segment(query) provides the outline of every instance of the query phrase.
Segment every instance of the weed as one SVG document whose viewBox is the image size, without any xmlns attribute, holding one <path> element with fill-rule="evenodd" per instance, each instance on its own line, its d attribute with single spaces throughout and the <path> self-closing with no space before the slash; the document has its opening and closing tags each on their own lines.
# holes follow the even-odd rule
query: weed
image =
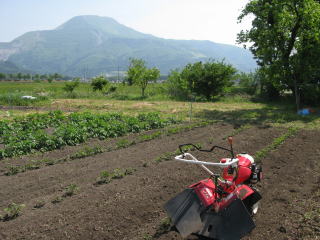
<svg viewBox="0 0 320 240">
<path fill-rule="evenodd" d="M 63 193 L 62 197 L 69 197 L 75 194 L 79 191 L 80 188 L 75 184 L 71 184 L 69 185 L 65 188 L 65 192 Z"/>
<path fill-rule="evenodd" d="M 5 215 L 2 217 L 1 218 L 2 221 L 8 221 L 13 219 L 19 216 L 20 215 L 22 210 L 25 206 L 24 204 L 20 204 L 11 203 L 8 207 L 4 209 Z"/>
</svg>

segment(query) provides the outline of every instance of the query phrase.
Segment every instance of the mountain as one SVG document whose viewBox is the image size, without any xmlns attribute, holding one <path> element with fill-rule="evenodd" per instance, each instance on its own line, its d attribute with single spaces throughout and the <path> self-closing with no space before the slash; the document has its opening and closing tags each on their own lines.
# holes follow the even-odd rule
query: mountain
<svg viewBox="0 0 320 240">
<path fill-rule="evenodd" d="M 22 73 L 32 73 L 31 71 L 18 67 L 17 65 L 11 62 L 7 61 L 0 61 L 0 73 L 4 73 L 8 74 L 21 72 Z"/>
<path fill-rule="evenodd" d="M 41 73 L 49 73 L 58 72 L 62 74 L 74 76 L 82 76 L 85 72 L 88 76 L 92 76 L 102 73 L 108 73 L 120 70 L 124 71 L 127 69 L 129 58 L 143 58 L 149 65 L 158 67 L 164 74 L 168 73 L 171 69 L 180 68 L 188 63 L 198 61 L 204 61 L 210 58 L 219 60 L 223 59 L 227 62 L 232 64 L 241 71 L 247 72 L 254 69 L 256 65 L 250 52 L 238 47 L 206 41 L 162 39 L 151 35 L 138 32 L 119 23 L 112 18 L 95 16 L 79 16 L 71 19 L 65 23 L 53 30 L 38 31 L 28 32 L 9 43 L 0 43 L 0 61 L 9 61 L 22 68 L 29 69 Z"/>
</svg>

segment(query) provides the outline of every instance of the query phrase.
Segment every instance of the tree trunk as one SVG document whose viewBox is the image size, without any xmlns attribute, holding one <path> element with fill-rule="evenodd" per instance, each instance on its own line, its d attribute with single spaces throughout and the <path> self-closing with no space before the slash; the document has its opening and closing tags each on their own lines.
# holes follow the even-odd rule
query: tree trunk
<svg viewBox="0 0 320 240">
<path fill-rule="evenodd" d="M 298 87 L 297 82 L 296 76 L 294 76 L 294 88 L 295 98 L 297 111 L 299 111 L 300 107 L 300 96 Z"/>
</svg>

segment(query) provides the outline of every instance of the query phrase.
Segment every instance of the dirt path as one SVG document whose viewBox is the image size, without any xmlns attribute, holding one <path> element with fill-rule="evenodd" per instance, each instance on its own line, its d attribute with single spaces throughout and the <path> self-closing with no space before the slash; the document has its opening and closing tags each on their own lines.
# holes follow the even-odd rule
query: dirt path
<svg viewBox="0 0 320 240">
<path fill-rule="evenodd" d="M 224 137 L 233 131 L 232 126 L 219 124 L 205 127 L 135 145 L 125 149 L 105 153 L 71 162 L 55 165 L 9 177 L 5 176 L 0 176 L 0 204 L 1 210 L 11 202 L 22 203 L 28 205 L 21 216 L 8 222 L 0 222 L 0 238 L 9 239 L 130 239 L 146 239 L 154 234 L 165 214 L 162 207 L 164 203 L 188 185 L 205 177 L 197 168 L 172 161 L 157 163 L 153 160 L 164 153 L 176 150 L 178 145 L 187 142 L 202 143 L 205 148 L 215 136 L 214 144 L 226 145 Z M 265 146 L 282 133 L 284 129 L 252 127 L 238 134 L 235 139 L 235 148 L 237 152 L 247 151 L 251 154 Z M 282 168 L 271 170 L 272 163 L 267 158 L 264 163 L 268 178 L 261 187 L 263 192 L 264 198 L 261 214 L 257 218 L 257 227 L 248 239 L 272 239 L 264 235 L 267 229 L 263 223 L 266 214 L 272 214 L 266 210 L 273 205 L 268 206 L 268 201 L 274 201 L 266 191 L 267 185 L 272 183 L 280 173 L 276 174 L 277 169 L 282 172 Z M 94 186 L 93 184 L 101 171 L 129 167 L 136 168 L 134 174 L 102 186 Z M 80 187 L 80 192 L 73 196 L 66 198 L 60 203 L 52 204 L 51 200 L 55 197 L 61 195 L 64 187 L 72 183 Z M 181 239 L 176 233 L 170 232 L 160 236 L 158 239 Z M 39 201 L 45 202 L 45 206 L 39 209 L 31 209 Z M 225 156 L 222 152 L 212 155 L 213 158 Z M 307 144 L 311 142 L 302 140 L 301 144 Z M 279 234 L 283 234 L 276 230 L 272 235 Z M 288 177 L 282 184 L 288 184 Z M 289 152 L 285 157 L 289 160 L 290 156 Z M 272 221 L 269 225 L 273 228 Z M 300 140 L 300 134 L 296 141 Z M 271 171 L 272 175 L 267 174 Z M 281 212 L 277 209 L 273 210 Z"/>
</svg>

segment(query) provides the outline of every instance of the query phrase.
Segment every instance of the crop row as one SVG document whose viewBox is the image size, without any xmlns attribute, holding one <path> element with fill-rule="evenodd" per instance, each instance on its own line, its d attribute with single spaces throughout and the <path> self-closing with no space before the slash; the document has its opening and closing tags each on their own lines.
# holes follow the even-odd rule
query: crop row
<svg viewBox="0 0 320 240">
<path fill-rule="evenodd" d="M 108 152 L 131 146 L 140 143 L 152 140 L 158 138 L 162 136 L 168 136 L 182 132 L 191 130 L 199 127 L 203 127 L 214 122 L 210 121 L 203 121 L 201 122 L 197 122 L 187 125 L 177 126 L 171 127 L 167 129 L 158 130 L 151 133 L 142 134 L 133 140 L 129 140 L 125 138 L 117 141 L 114 146 L 109 146 L 105 148 L 100 146 L 95 146 L 91 147 L 87 146 L 72 154 L 61 158 L 55 159 L 48 159 L 32 160 L 28 163 L 23 165 L 7 165 L 5 175 L 9 176 L 31 170 L 39 169 L 43 166 L 47 166 L 65 162 L 96 155 L 104 152 Z"/>
<path fill-rule="evenodd" d="M 27 154 L 36 151 L 48 151 L 60 148 L 67 145 L 74 145 L 85 142 L 88 138 L 96 138 L 103 139 L 122 136 L 128 133 L 136 133 L 145 130 L 149 130 L 158 128 L 162 128 L 170 124 L 178 122 L 172 119 L 163 119 L 156 113 L 140 114 L 136 117 L 129 116 L 111 113 L 104 114 L 82 113 L 74 113 L 67 115 L 59 112 L 50 112 L 46 114 L 35 114 L 22 118 L 18 118 L 11 121 L 0 121 L 0 127 L 1 143 L 4 144 L 4 148 L 0 149 L 0 158 L 10 157 Z"/>
</svg>

